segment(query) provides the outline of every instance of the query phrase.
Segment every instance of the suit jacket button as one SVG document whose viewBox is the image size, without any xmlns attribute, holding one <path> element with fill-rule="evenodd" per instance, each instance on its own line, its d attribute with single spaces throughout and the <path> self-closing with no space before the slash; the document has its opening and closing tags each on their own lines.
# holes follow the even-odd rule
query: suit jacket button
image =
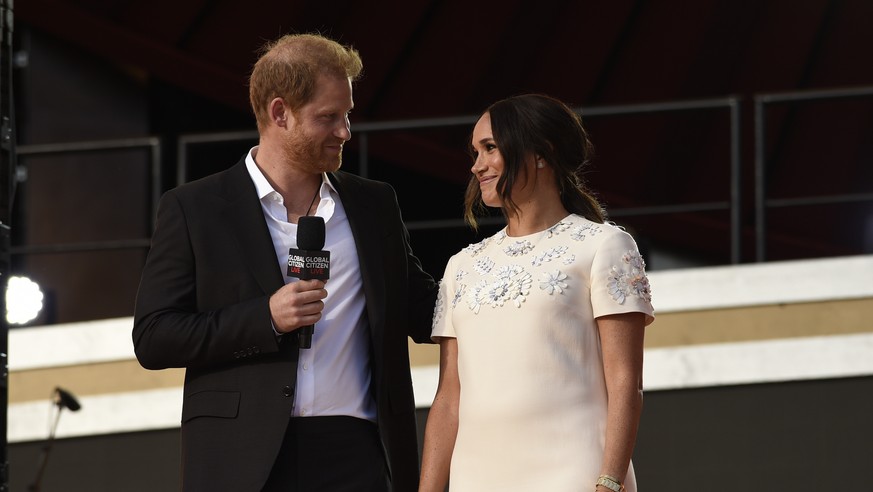
<svg viewBox="0 0 873 492">
<path fill-rule="evenodd" d="M 283 394 L 285 397 L 289 397 L 293 396 L 293 391 L 291 387 L 289 386 L 285 386 L 283 389 Z"/>
</svg>

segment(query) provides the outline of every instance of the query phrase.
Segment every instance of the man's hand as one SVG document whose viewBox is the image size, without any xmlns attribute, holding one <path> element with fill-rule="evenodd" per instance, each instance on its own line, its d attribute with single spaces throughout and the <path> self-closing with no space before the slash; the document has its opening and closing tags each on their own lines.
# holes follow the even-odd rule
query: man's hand
<svg viewBox="0 0 873 492">
<path fill-rule="evenodd" d="M 270 312 L 274 327 L 279 333 L 288 333 L 301 327 L 315 324 L 321 318 L 324 305 L 323 299 L 327 296 L 327 292 L 324 288 L 325 284 L 323 280 L 299 280 L 287 284 L 274 293 L 270 298 L 269 302 Z"/>
</svg>

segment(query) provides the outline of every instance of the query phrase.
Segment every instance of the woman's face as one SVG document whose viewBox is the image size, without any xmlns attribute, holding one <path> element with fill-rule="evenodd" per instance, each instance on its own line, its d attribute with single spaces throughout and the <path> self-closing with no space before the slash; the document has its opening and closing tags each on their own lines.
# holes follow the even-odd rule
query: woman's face
<svg viewBox="0 0 873 492">
<path fill-rule="evenodd" d="M 478 180 L 483 203 L 490 207 L 502 207 L 503 203 L 497 189 L 497 183 L 505 169 L 505 163 L 494 139 L 492 131 L 490 114 L 486 113 L 480 117 L 474 128 L 471 142 L 474 158 L 474 162 L 471 171 Z M 531 192 L 524 177 L 527 173 L 520 173 L 515 182 L 511 191 L 511 196 L 516 203 L 524 201 L 524 197 Z M 533 157 L 526 163 L 530 166 L 529 173 L 533 166 Z"/>
<path fill-rule="evenodd" d="M 475 125 L 472 136 L 472 146 L 474 161 L 471 171 L 478 180 L 483 203 L 487 206 L 494 207 L 501 207 L 501 202 L 497 188 L 497 183 L 504 170 L 504 160 L 494 140 L 492 132 L 490 114 L 486 112 Z"/>
</svg>

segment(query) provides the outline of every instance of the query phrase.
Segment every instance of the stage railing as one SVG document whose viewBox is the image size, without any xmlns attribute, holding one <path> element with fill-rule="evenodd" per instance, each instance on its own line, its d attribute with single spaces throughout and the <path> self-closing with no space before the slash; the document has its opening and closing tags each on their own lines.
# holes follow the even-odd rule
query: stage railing
<svg viewBox="0 0 873 492">
<path fill-rule="evenodd" d="M 149 151 L 150 165 L 150 207 L 151 219 L 150 224 L 154 220 L 161 191 L 162 170 L 161 141 L 158 137 L 143 137 L 137 138 L 27 145 L 17 145 L 17 154 L 19 158 L 34 156 L 59 155 L 82 153 L 106 152 L 133 149 L 145 149 Z M 137 239 L 113 240 L 69 243 L 52 243 L 37 245 L 23 245 L 11 247 L 11 254 L 17 255 L 112 250 L 142 248 L 148 248 L 150 244 L 150 237 Z"/>
<path fill-rule="evenodd" d="M 727 110 L 730 122 L 730 166 L 729 201 L 688 203 L 679 205 L 633 207 L 610 209 L 610 216 L 617 217 L 722 210 L 730 210 L 730 246 L 732 263 L 739 263 L 741 230 L 740 217 L 740 118 L 739 99 L 735 97 L 672 102 L 575 108 L 587 119 L 605 116 L 635 115 L 687 111 L 714 110 Z M 367 177 L 369 172 L 369 137 L 372 133 L 462 126 L 471 127 L 477 121 L 477 115 L 467 116 L 359 123 L 352 126 L 358 146 L 359 167 L 358 174 Z M 177 169 L 177 185 L 189 180 L 189 146 L 239 141 L 257 141 L 258 133 L 253 131 L 215 133 L 182 135 L 178 140 Z M 462 219 L 444 219 L 446 220 L 409 221 L 406 226 L 410 231 L 446 228 L 463 228 L 465 224 Z M 499 219 L 484 219 L 481 223 L 486 225 Z"/>
<path fill-rule="evenodd" d="M 755 174 L 754 178 L 755 196 L 755 253 L 757 262 L 766 261 L 767 210 L 771 208 L 873 201 L 873 193 L 841 194 L 826 196 L 804 196 L 787 199 L 773 199 L 768 197 L 766 177 L 768 165 L 766 157 L 767 136 L 766 132 L 767 118 L 767 109 L 775 105 L 839 99 L 869 97 L 873 96 L 873 87 L 861 87 L 837 89 L 800 91 L 760 94 L 754 96 L 755 143 Z"/>
<path fill-rule="evenodd" d="M 731 264 L 740 263 L 741 233 L 741 190 L 740 98 L 734 97 L 687 101 L 577 108 L 588 119 L 604 116 L 633 115 L 684 111 L 727 110 L 730 123 L 730 169 L 729 200 L 720 201 L 610 209 L 610 216 L 620 217 L 722 210 L 729 210 Z M 755 157 L 753 182 L 755 201 L 755 261 L 765 261 L 767 234 L 767 210 L 773 208 L 822 204 L 873 201 L 873 193 L 845 194 L 812 197 L 806 196 L 787 199 L 775 199 L 767 197 L 766 176 L 766 110 L 773 105 L 808 101 L 873 96 L 873 87 L 763 94 L 754 96 L 754 135 Z M 18 157 L 142 148 L 150 150 L 151 168 L 151 212 L 154 219 L 162 185 L 161 139 L 154 137 L 128 139 L 17 146 Z M 358 145 L 358 173 L 366 177 L 369 173 L 369 136 L 379 132 L 404 131 L 432 128 L 470 126 L 475 123 L 476 116 L 463 116 L 360 123 L 352 126 Z M 237 131 L 182 135 L 177 139 L 176 185 L 189 181 L 190 151 L 192 146 L 244 141 L 257 142 L 257 131 Z M 128 240 L 87 242 L 71 244 L 53 244 L 12 246 L 12 255 L 137 248 L 148 248 L 149 238 Z M 407 225 L 411 231 L 464 227 L 462 219 L 410 221 Z"/>
</svg>

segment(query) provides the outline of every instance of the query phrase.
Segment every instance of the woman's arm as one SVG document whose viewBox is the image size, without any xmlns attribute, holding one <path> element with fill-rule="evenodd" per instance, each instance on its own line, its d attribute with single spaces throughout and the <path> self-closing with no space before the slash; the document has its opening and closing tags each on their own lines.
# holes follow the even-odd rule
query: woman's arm
<svg viewBox="0 0 873 492">
<path fill-rule="evenodd" d="M 626 313 L 596 318 L 602 346 L 603 361 L 608 400 L 606 438 L 603 461 L 600 473 L 616 478 L 620 482 L 624 481 L 634 449 L 642 407 L 642 376 L 645 317 L 644 313 Z M 597 491 L 609 491 L 605 486 L 598 486 Z"/>
<path fill-rule="evenodd" d="M 457 368 L 457 339 L 442 337 L 440 341 L 440 370 L 438 388 L 428 415 L 423 448 L 422 471 L 419 487 L 419 492 L 443 492 L 449 480 L 450 464 L 458 428 L 458 411 L 460 391 L 460 385 Z"/>
</svg>

